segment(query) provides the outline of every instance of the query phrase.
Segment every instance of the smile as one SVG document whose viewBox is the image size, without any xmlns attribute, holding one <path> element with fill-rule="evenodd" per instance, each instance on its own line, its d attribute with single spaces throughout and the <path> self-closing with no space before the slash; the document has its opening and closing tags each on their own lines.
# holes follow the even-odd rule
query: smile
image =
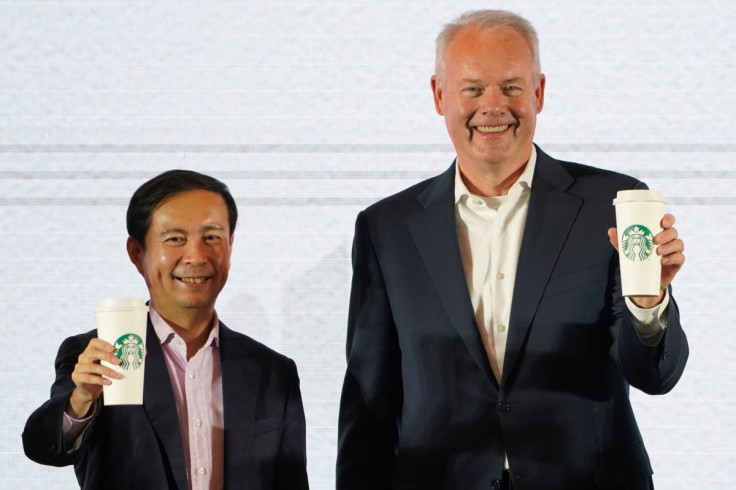
<svg viewBox="0 0 736 490">
<path fill-rule="evenodd" d="M 476 126 L 476 128 L 479 132 L 484 133 L 497 133 L 502 132 L 509 128 L 512 125 L 508 124 L 505 124 L 507 125 L 489 126 Z"/>
<path fill-rule="evenodd" d="M 191 284 L 201 284 L 212 277 L 213 276 L 201 277 L 182 277 L 174 276 L 176 280 L 186 283 Z"/>
</svg>

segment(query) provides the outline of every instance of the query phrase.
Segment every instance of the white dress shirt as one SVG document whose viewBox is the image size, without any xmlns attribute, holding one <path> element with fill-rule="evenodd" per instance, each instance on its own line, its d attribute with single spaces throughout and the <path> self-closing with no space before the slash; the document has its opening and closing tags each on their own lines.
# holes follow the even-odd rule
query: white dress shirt
<svg viewBox="0 0 736 490">
<path fill-rule="evenodd" d="M 500 382 L 502 372 L 518 259 L 528 208 L 537 155 L 534 147 L 531 156 L 522 174 L 510 188 L 507 195 L 491 197 L 479 196 L 469 192 L 456 165 L 455 196 L 456 227 L 466 280 L 476 318 L 476 322 L 495 377 Z M 632 315 L 632 322 L 643 342 L 656 343 L 665 327 L 666 313 L 669 297 L 668 292 L 661 304 L 650 309 L 637 308 L 627 297 L 626 303 Z"/>
</svg>

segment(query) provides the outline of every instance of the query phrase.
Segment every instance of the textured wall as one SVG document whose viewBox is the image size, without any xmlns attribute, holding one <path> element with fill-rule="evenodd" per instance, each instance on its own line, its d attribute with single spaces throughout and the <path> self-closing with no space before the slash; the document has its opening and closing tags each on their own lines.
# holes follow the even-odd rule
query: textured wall
<svg viewBox="0 0 736 490">
<path fill-rule="evenodd" d="M 146 296 L 145 286 L 125 256 L 124 212 L 130 195 L 144 180 L 168 168 L 191 168 L 220 177 L 231 187 L 241 210 L 230 280 L 217 305 L 223 321 L 296 359 L 299 366 L 308 421 L 309 471 L 313 489 L 333 489 L 337 409 L 344 364 L 344 339 L 350 276 L 349 253 L 355 215 L 369 203 L 447 168 L 454 155 L 441 118 L 434 113 L 429 86 L 436 34 L 442 25 L 466 9 L 488 7 L 488 3 L 439 0 L 419 2 L 374 1 L 210 2 L 179 1 L 101 2 L 1 0 L 0 4 L 0 227 L 6 234 L 0 245 L 0 307 L 6 312 L 0 354 L 0 394 L 6 401 L 0 426 L 0 488 L 71 488 L 74 482 L 72 470 L 40 467 L 23 458 L 20 435 L 26 417 L 48 394 L 55 352 L 63 337 L 94 327 L 93 306 L 99 297 Z M 687 244 L 688 261 L 674 286 L 691 344 L 690 365 L 676 391 L 658 399 L 632 392 L 642 431 L 653 461 L 658 489 L 726 488 L 736 468 L 734 459 L 736 383 L 732 299 L 736 170 L 734 62 L 736 7 L 730 1 L 539 1 L 504 1 L 503 6 L 527 16 L 538 28 L 547 83 L 546 106 L 538 122 L 537 142 L 552 155 L 634 174 L 665 193 Z"/>
</svg>

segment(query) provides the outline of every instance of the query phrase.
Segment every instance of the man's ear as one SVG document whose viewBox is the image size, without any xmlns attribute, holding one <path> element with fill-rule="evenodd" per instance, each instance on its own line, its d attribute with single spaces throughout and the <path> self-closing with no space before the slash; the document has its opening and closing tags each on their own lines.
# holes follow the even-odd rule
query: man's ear
<svg viewBox="0 0 736 490">
<path fill-rule="evenodd" d="M 143 267 L 142 269 L 143 257 L 144 251 L 142 246 L 134 238 L 129 236 L 126 243 L 126 248 L 130 259 L 140 274 L 143 275 Z"/>
<path fill-rule="evenodd" d="M 538 115 L 541 112 L 544 105 L 544 94 L 546 82 L 546 78 L 544 74 L 540 74 L 537 85 L 535 88 L 536 111 Z"/>
<path fill-rule="evenodd" d="M 439 115 L 444 115 L 444 111 L 443 88 L 439 80 L 436 75 L 433 75 L 430 80 L 431 88 L 433 93 L 433 97 L 436 111 Z"/>
</svg>

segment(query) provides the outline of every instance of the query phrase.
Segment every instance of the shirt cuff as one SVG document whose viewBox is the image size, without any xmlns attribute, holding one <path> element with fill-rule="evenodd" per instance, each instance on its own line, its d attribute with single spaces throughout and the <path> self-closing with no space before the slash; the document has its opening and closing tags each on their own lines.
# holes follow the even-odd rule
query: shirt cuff
<svg viewBox="0 0 736 490">
<path fill-rule="evenodd" d="M 74 452 L 80 447 L 83 433 L 96 412 L 96 401 L 92 405 L 92 409 L 90 415 L 82 419 L 77 419 L 64 412 L 62 423 L 62 432 L 64 448 L 67 452 Z"/>
<path fill-rule="evenodd" d="M 641 340 L 646 344 L 652 346 L 658 343 L 666 327 L 667 311 L 670 297 L 669 292 L 666 288 L 663 300 L 661 303 L 651 308 L 641 308 L 636 305 L 626 296 L 625 301 L 630 313 L 633 325 Z"/>
</svg>

